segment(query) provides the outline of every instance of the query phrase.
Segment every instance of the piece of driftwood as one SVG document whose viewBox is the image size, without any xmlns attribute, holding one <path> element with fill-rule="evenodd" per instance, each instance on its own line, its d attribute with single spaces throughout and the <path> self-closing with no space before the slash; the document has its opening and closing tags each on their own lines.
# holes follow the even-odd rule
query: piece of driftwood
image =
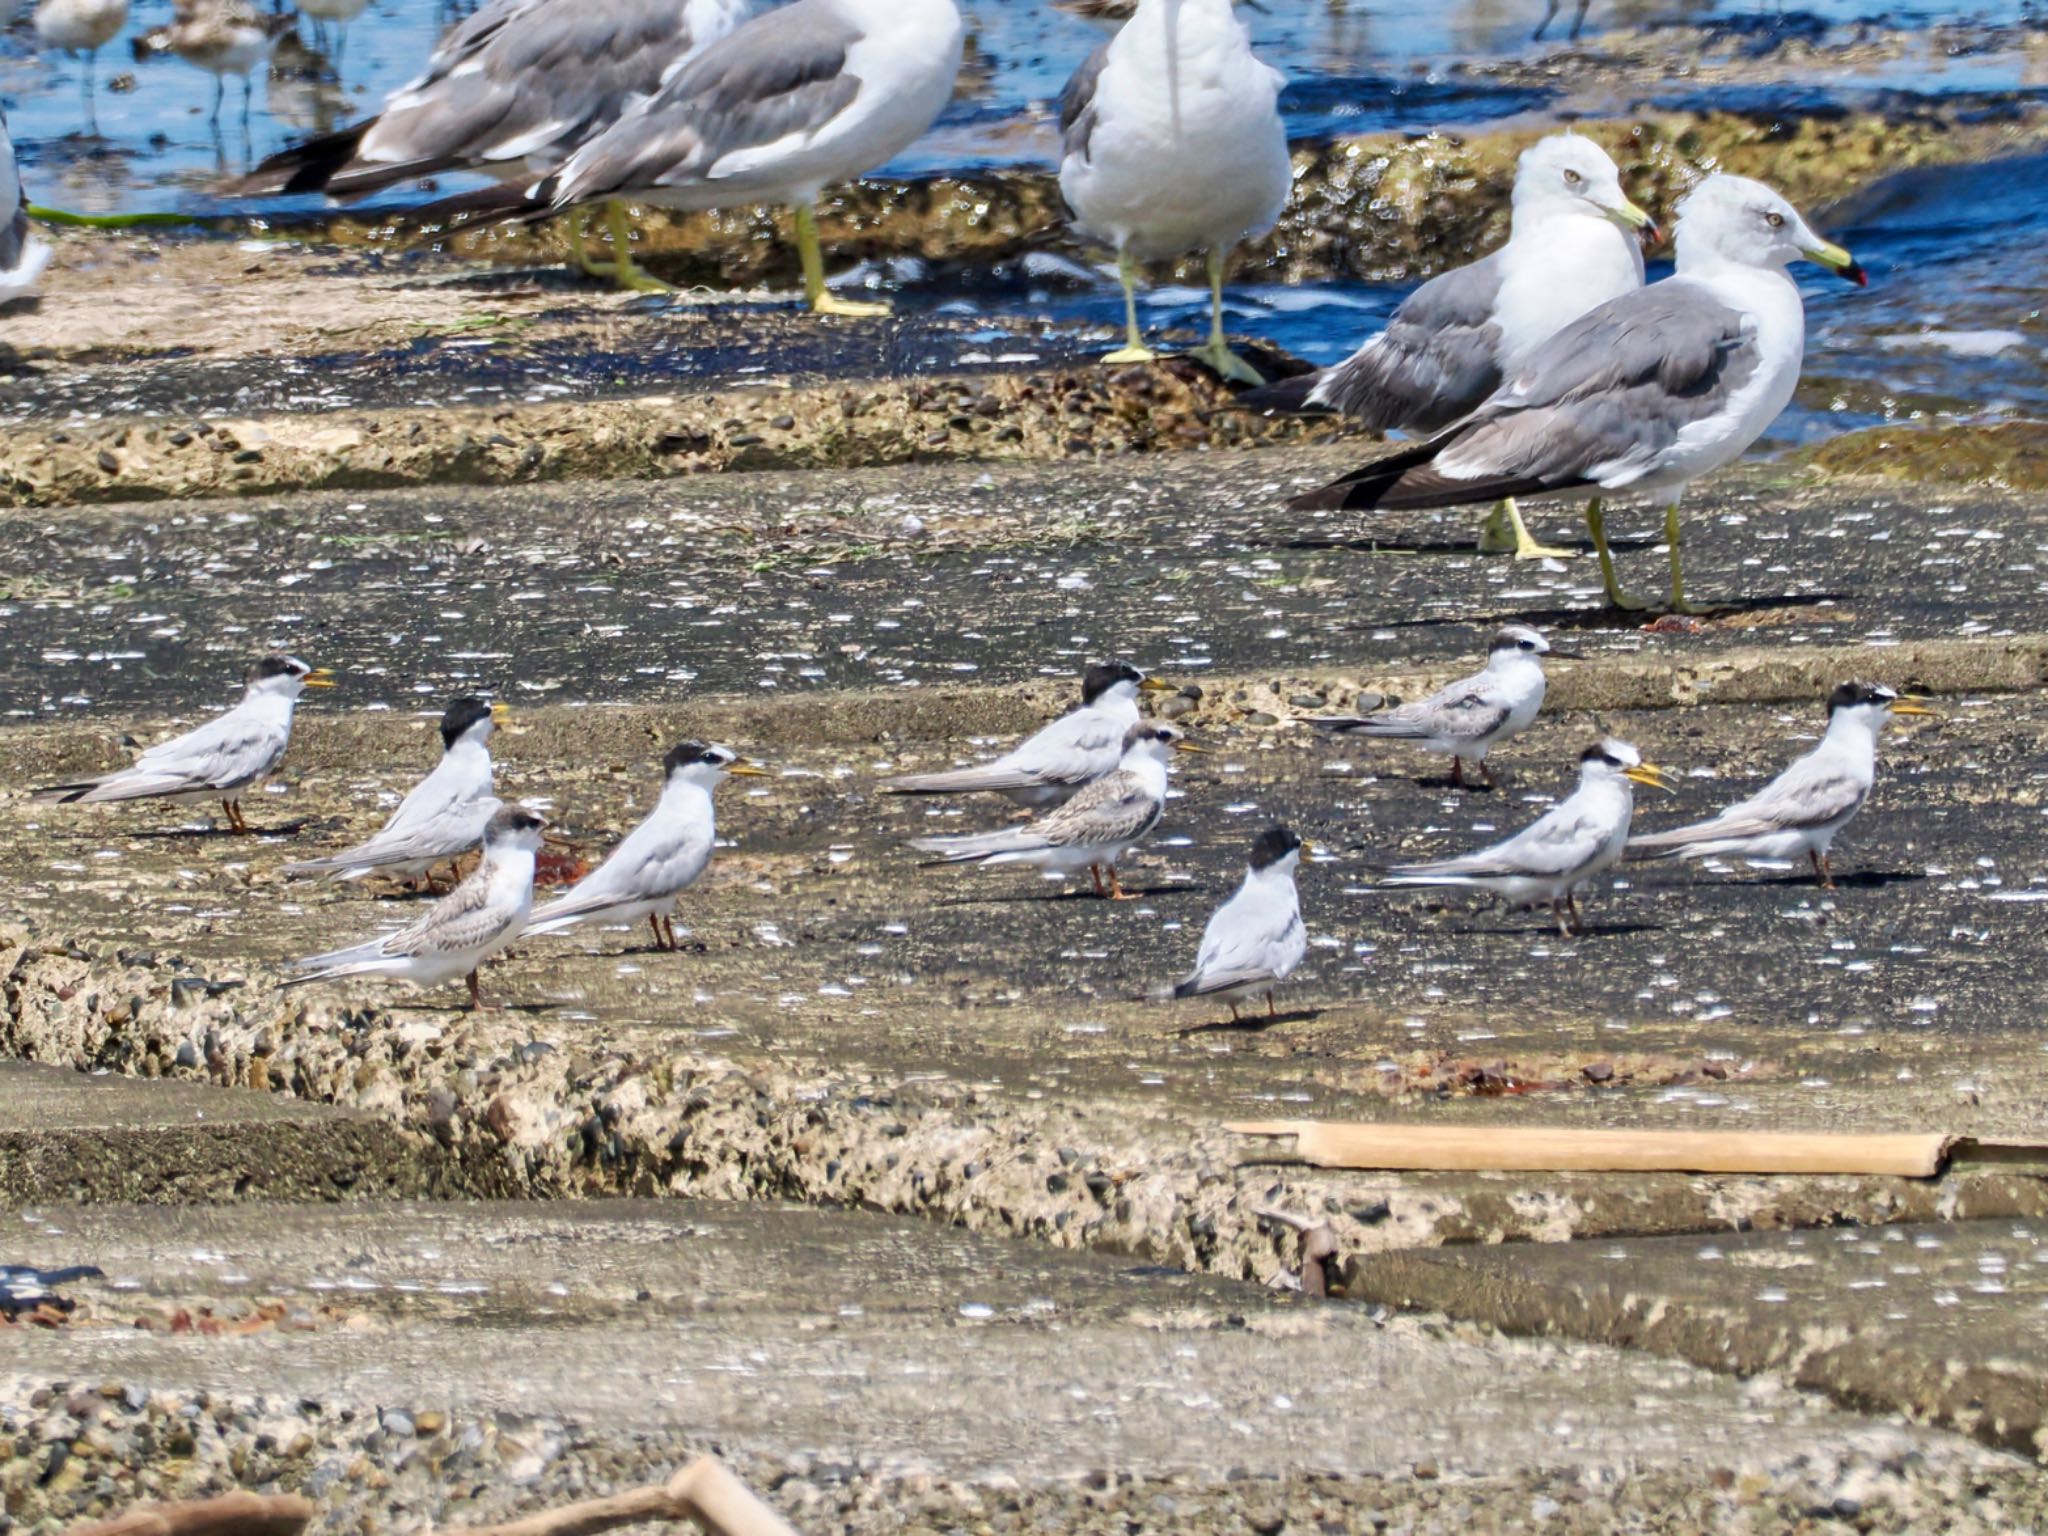
<svg viewBox="0 0 2048 1536">
<path fill-rule="evenodd" d="M 1419 1171 L 1605 1171 L 1938 1176 L 1956 1159 L 2032 1164 L 2048 1169 L 2048 1144 L 1961 1137 L 1937 1133 L 1865 1134 L 1617 1130 L 1503 1126 L 1433 1126 L 1295 1121 L 1227 1122 L 1225 1129 L 1248 1137 L 1292 1139 L 1297 1159 L 1321 1167 Z"/>
<path fill-rule="evenodd" d="M 298 1495 L 263 1495 L 246 1490 L 211 1498 L 140 1506 L 111 1519 L 73 1527 L 65 1536 L 298 1536 L 313 1518 L 314 1505 Z"/>
<path fill-rule="evenodd" d="M 574 1504 L 498 1525 L 449 1529 L 436 1536 L 590 1536 L 624 1526 L 654 1521 L 692 1520 L 713 1536 L 796 1536 L 795 1530 L 716 1459 L 705 1455 L 681 1470 L 668 1482 Z"/>
</svg>

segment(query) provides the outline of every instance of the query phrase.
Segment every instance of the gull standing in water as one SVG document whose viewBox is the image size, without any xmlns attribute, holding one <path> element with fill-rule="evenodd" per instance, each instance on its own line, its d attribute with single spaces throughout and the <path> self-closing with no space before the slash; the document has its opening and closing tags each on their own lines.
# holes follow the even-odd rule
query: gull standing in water
<svg viewBox="0 0 2048 1536">
<path fill-rule="evenodd" d="M 1127 662 L 1094 663 L 1084 671 L 1082 706 L 1048 725 L 1007 754 L 991 762 L 963 769 L 893 778 L 882 784 L 883 793 L 920 795 L 996 792 L 1027 808 L 1046 808 L 1066 802 L 1083 786 L 1116 768 L 1123 754 L 1126 736 L 1141 720 L 1136 698 L 1140 691 L 1164 691 L 1172 686 L 1148 677 Z"/>
<path fill-rule="evenodd" d="M 1308 942 L 1300 914 L 1296 875 L 1305 844 L 1286 826 L 1275 826 L 1262 833 L 1252 844 L 1249 866 L 1239 889 L 1209 918 L 1192 972 L 1169 991 L 1172 998 L 1219 996 L 1228 1000 L 1233 1023 L 1239 1020 L 1239 1001 L 1264 996 L 1268 1019 L 1276 1016 L 1274 993 L 1305 957 Z"/>
<path fill-rule="evenodd" d="M 1874 788 L 1877 738 L 1892 717 L 1931 715 L 1920 701 L 1880 685 L 1848 681 L 1835 689 L 1828 700 L 1829 724 L 1820 744 L 1795 762 L 1757 794 L 1730 807 L 1708 821 L 1630 839 L 1628 853 L 1696 859 L 1725 856 L 1759 861 L 1807 858 L 1822 888 L 1834 889 L 1830 852 L 1833 840 L 1860 811 Z"/>
<path fill-rule="evenodd" d="M 232 73 L 243 80 L 242 124 L 248 127 L 253 91 L 253 74 L 260 69 L 267 69 L 280 35 L 294 24 L 290 18 L 260 13 L 249 0 L 174 0 L 174 15 L 165 35 L 169 48 L 183 59 L 215 75 L 215 92 L 209 121 L 217 123 L 224 97 L 225 78 Z"/>
<path fill-rule="evenodd" d="M 344 949 L 298 960 L 297 968 L 314 973 L 283 983 L 287 987 L 357 975 L 387 976 L 428 988 L 466 976 L 471 1009 L 483 1008 L 478 972 L 484 963 L 510 946 L 525 929 L 531 912 L 534 874 L 545 821 L 523 806 L 498 809 L 484 831 L 482 859 L 477 869 L 419 920 L 399 930 Z"/>
<path fill-rule="evenodd" d="M 0 305 L 32 294 L 52 255 L 51 247 L 34 233 L 28 218 L 26 201 L 17 160 L 4 113 L 0 111 L 0 216 L 6 220 L 0 227 Z"/>
<path fill-rule="evenodd" d="M 1582 753 L 1579 789 L 1527 828 L 1499 844 L 1464 856 L 1393 867 L 1384 883 L 1391 886 L 1470 887 L 1491 890 L 1514 906 L 1550 905 L 1564 937 L 1585 932 L 1575 899 L 1578 888 L 1621 860 L 1633 815 L 1633 783 L 1669 788 L 1668 774 L 1643 760 L 1631 744 L 1609 737 Z"/>
<path fill-rule="evenodd" d="M 1602 305 L 1550 337 L 1475 413 L 1423 443 L 1382 458 L 1292 503 L 1303 508 L 1408 509 L 1486 503 L 1503 497 L 1589 491 L 1588 521 L 1610 603 L 1634 610 L 1648 606 L 1621 593 L 1605 533 L 1600 494 L 1628 490 L 1659 493 L 1665 502 L 1672 612 L 1689 612 L 1681 570 L 1679 504 L 1690 482 L 1739 458 L 1783 410 L 1798 383 L 1804 349 L 1804 302 L 1786 268 L 1807 258 L 1862 286 L 1867 278 L 1848 251 L 1819 237 L 1784 197 L 1755 180 L 1717 173 L 1704 179 L 1681 206 L 1676 229 L 1676 275 Z"/>
<path fill-rule="evenodd" d="M 1494 747 L 1526 730 L 1539 713 L 1548 685 L 1540 657 L 1548 655 L 1577 660 L 1576 653 L 1557 651 L 1541 633 L 1522 625 L 1509 625 L 1495 635 L 1484 670 L 1450 684 L 1426 699 L 1366 716 L 1311 717 L 1311 725 L 1336 733 L 1417 742 L 1425 751 L 1452 756 L 1451 784 L 1462 787 L 1464 761 L 1475 762 L 1491 786 L 1499 787 L 1486 757 Z"/>
<path fill-rule="evenodd" d="M 288 745 L 296 702 L 304 689 L 333 687 L 332 674 L 289 655 L 272 654 L 255 663 L 245 675 L 245 696 L 235 707 L 204 725 L 146 750 L 132 765 L 100 778 L 41 788 L 34 792 L 35 800 L 62 804 L 115 802 L 164 797 L 180 803 L 221 802 L 232 831 L 246 833 L 252 830 L 240 812 L 243 793 L 260 788 L 280 763 Z"/>
<path fill-rule="evenodd" d="M 1509 239 L 1494 253 L 1425 282 L 1397 308 L 1386 327 L 1340 364 L 1269 385 L 1239 399 L 1251 409 L 1334 411 L 1379 432 L 1434 433 L 1472 413 L 1555 332 L 1600 304 L 1643 287 L 1645 271 L 1640 232 L 1657 233 L 1650 216 L 1626 197 L 1613 160 L 1594 141 L 1570 132 L 1548 136 L 1520 154 L 1512 188 Z M 1483 552 L 1512 551 L 1520 560 L 1573 554 L 1542 545 L 1531 537 L 1512 496 L 1501 501 L 1481 529 L 1480 547 Z"/>
<path fill-rule="evenodd" d="M 1060 874 L 1089 870 L 1097 895 L 1125 900 L 1116 866 L 1131 847 L 1148 835 L 1161 816 L 1166 800 L 1168 755 L 1173 751 L 1200 752 L 1177 727 L 1146 721 L 1131 727 L 1117 769 L 1089 783 L 1060 806 L 1026 825 L 986 834 L 912 839 L 910 847 L 935 855 L 934 864 L 977 862 L 988 866 L 1022 864 Z"/>
<path fill-rule="evenodd" d="M 286 865 L 281 872 L 287 876 L 322 874 L 351 881 L 375 873 L 396 877 L 430 875 L 433 864 L 455 860 L 478 844 L 491 818 L 501 806 L 493 790 L 493 766 L 489 749 L 490 736 L 505 717 L 505 708 L 471 695 L 450 702 L 439 725 L 445 751 L 435 769 L 407 794 L 381 830 L 366 842 L 330 856 Z"/>
<path fill-rule="evenodd" d="M 96 115 L 95 70 L 97 51 L 116 36 L 127 23 L 130 0 L 38 0 L 32 21 L 41 48 L 83 55 L 82 91 L 86 114 L 86 133 L 96 139 L 99 134 Z"/>
<path fill-rule="evenodd" d="M 1135 293 L 1138 264 L 1198 250 L 1206 252 L 1211 295 L 1210 339 L 1192 354 L 1227 379 L 1260 385 L 1260 375 L 1229 349 L 1224 335 L 1222 294 L 1225 258 L 1232 247 L 1273 227 L 1291 189 L 1291 163 L 1277 99 L 1286 77 L 1258 60 L 1229 0 L 1140 0 L 1130 20 L 1081 66 L 1062 91 L 1060 187 L 1076 231 L 1115 250 L 1125 302 L 1127 345 L 1102 359 L 1110 363 L 1153 360 L 1138 323 Z"/>
<path fill-rule="evenodd" d="M 634 201 L 688 212 L 771 202 L 791 207 L 807 302 L 815 313 L 857 316 L 887 314 L 890 306 L 841 300 L 827 291 L 815 206 L 825 187 L 853 180 L 896 156 L 929 129 L 951 97 L 962 59 L 965 27 L 955 0 L 796 0 L 753 18 L 673 71 L 657 90 L 575 151 L 560 168 L 526 190 L 499 188 L 447 200 L 422 211 L 422 217 L 543 218 L 595 201 Z"/>
<path fill-rule="evenodd" d="M 716 841 L 713 791 L 726 776 L 767 776 L 767 771 L 745 760 L 728 747 L 687 741 L 675 746 L 664 759 L 665 785 L 655 807 L 598 868 L 534 916 L 530 932 L 546 935 L 589 921 L 634 923 L 644 916 L 650 922 L 656 947 L 672 951 L 678 948 L 672 915 L 677 897 L 704 873 Z"/>
<path fill-rule="evenodd" d="M 422 74 L 391 93 L 376 116 L 272 155 L 228 189 L 241 196 L 319 192 L 344 200 L 452 169 L 477 170 L 524 184 L 558 167 L 576 148 L 607 129 L 639 98 L 648 97 L 703 48 L 730 34 L 749 15 L 751 0 L 492 0 L 444 34 Z M 571 228 L 578 262 L 585 270 L 635 289 L 666 289 L 632 264 L 626 205 L 613 199 L 605 207 L 615 259 L 605 264 L 585 255 L 581 223 Z"/>
</svg>

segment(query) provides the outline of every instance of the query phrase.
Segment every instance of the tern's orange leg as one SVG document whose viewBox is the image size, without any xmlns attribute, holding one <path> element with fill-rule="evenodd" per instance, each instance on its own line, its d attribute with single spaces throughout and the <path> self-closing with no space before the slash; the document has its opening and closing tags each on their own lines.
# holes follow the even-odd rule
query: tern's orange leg
<svg viewBox="0 0 2048 1536">
<path fill-rule="evenodd" d="M 1108 895 L 1109 893 L 1104 884 L 1099 865 L 1092 863 L 1088 866 L 1093 884 L 1095 894 L 1099 897 Z"/>
<path fill-rule="evenodd" d="M 479 972 L 473 971 L 468 974 L 466 979 L 470 1002 L 471 1011 L 486 1011 L 486 1006 L 482 1000 L 480 988 Z"/>
<path fill-rule="evenodd" d="M 666 948 L 658 915 L 650 913 L 648 919 L 653 936 L 654 946 L 658 949 Z"/>
<path fill-rule="evenodd" d="M 1241 1018 L 1238 1004 L 1233 1000 L 1227 1003 L 1230 1009 L 1232 1023 L 1235 1024 L 1241 1022 Z"/>
<path fill-rule="evenodd" d="M 1277 1009 L 1273 992 L 1268 991 L 1267 1000 L 1267 1010 L 1269 1020 L 1277 1018 Z"/>
<path fill-rule="evenodd" d="M 1810 850 L 1809 855 L 1817 881 L 1821 888 L 1831 890 L 1836 889 L 1836 884 L 1832 875 L 1831 856 Z"/>
<path fill-rule="evenodd" d="M 1110 865 L 1109 870 L 1109 895 L 1112 900 L 1123 901 L 1141 899 L 1134 893 L 1127 893 L 1121 887 L 1119 873 L 1115 865 Z"/>
<path fill-rule="evenodd" d="M 1453 759 L 1450 780 L 1452 786 L 1461 788 L 1465 786 L 1462 758 L 1454 754 Z"/>
</svg>

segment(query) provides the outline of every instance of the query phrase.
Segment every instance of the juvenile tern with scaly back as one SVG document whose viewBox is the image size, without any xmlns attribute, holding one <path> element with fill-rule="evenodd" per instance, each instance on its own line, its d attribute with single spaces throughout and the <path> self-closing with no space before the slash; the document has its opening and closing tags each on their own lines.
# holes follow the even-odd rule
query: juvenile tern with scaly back
<svg viewBox="0 0 2048 1536">
<path fill-rule="evenodd" d="M 496 188 L 430 205 L 421 218 L 537 219 L 600 201 L 631 201 L 688 212 L 771 202 L 791 207 L 807 302 L 817 313 L 859 316 L 886 314 L 888 305 L 840 300 L 826 289 L 815 204 L 825 187 L 855 179 L 894 157 L 924 134 L 950 99 L 961 62 L 965 28 L 955 0 L 795 0 L 751 19 L 697 54 L 606 130 L 577 149 L 560 168 L 528 189 Z"/>
<path fill-rule="evenodd" d="M 1634 610 L 1649 606 L 1625 595 L 1616 581 L 1600 496 L 1629 490 L 1658 493 L 1666 504 L 1672 612 L 1692 612 L 1682 580 L 1679 504 L 1690 482 L 1738 459 L 1782 411 L 1797 385 L 1803 357 L 1804 319 L 1802 297 L 1786 268 L 1807 258 L 1860 285 L 1867 279 L 1848 251 L 1819 237 L 1786 199 L 1758 181 L 1718 173 L 1705 178 L 1682 204 L 1676 225 L 1676 275 L 1603 304 L 1551 336 L 1475 413 L 1419 445 L 1390 454 L 1292 502 L 1301 508 L 1418 509 L 1491 502 L 1502 497 L 1590 491 L 1588 519 L 1609 603 Z"/>
<path fill-rule="evenodd" d="M 1568 132 L 1545 137 L 1519 156 L 1511 194 L 1509 237 L 1500 250 L 1425 282 L 1396 309 L 1387 326 L 1341 363 L 1248 392 L 1238 402 L 1247 408 L 1280 412 L 1332 411 L 1377 431 L 1436 432 L 1476 410 L 1552 334 L 1602 303 L 1642 288 L 1645 271 L 1640 234 L 1657 235 L 1652 218 L 1625 195 L 1614 161 L 1593 140 Z M 1575 554 L 1539 544 L 1530 534 L 1512 497 L 1503 499 L 1481 528 L 1481 552 L 1508 551 L 1525 560 Z"/>
<path fill-rule="evenodd" d="M 1383 883 L 1390 886 L 1467 887 L 1492 891 L 1514 906 L 1550 905 L 1564 937 L 1585 932 L 1576 901 L 1576 890 L 1620 860 L 1627 840 L 1634 807 L 1632 784 L 1671 788 L 1667 773 L 1644 760 L 1631 744 L 1610 737 L 1583 751 L 1578 790 L 1517 835 L 1468 855 L 1392 867 Z"/>
<path fill-rule="evenodd" d="M 524 806 L 505 806 L 495 813 L 484 831 L 482 860 L 471 874 L 418 921 L 364 943 L 297 961 L 297 968 L 313 973 L 283 983 L 283 988 L 360 975 L 384 976 L 431 988 L 466 976 L 471 1009 L 483 1008 L 478 973 L 484 963 L 510 946 L 526 928 L 531 911 L 534 874 L 545 821 Z"/>
<path fill-rule="evenodd" d="M 1286 77 L 1257 59 L 1229 0 L 1140 0 L 1130 20 L 1081 66 L 1062 91 L 1060 189 L 1078 232 L 1115 250 L 1125 303 L 1127 345 L 1102 359 L 1109 364 L 1153 360 L 1138 324 L 1135 293 L 1138 264 L 1198 250 L 1206 252 L 1211 294 L 1211 335 L 1193 354 L 1224 378 L 1257 385 L 1264 380 L 1226 345 L 1222 293 L 1226 255 L 1239 241 L 1270 229 L 1285 204 L 1293 180 L 1285 130 L 1276 102 Z"/>
<path fill-rule="evenodd" d="M 1864 806 L 1874 786 L 1877 738 L 1892 717 L 1933 715 L 1920 701 L 1881 685 L 1848 681 L 1834 689 L 1828 701 L 1829 723 L 1821 742 L 1755 795 L 1733 805 L 1707 821 L 1629 839 L 1628 853 L 1696 859 L 1715 857 L 1767 860 L 1809 859 L 1816 881 L 1825 889 L 1834 889 L 1830 852 L 1834 839 Z"/>
<path fill-rule="evenodd" d="M 408 793 L 383 827 L 369 840 L 339 853 L 283 866 L 284 875 L 322 875 L 353 881 L 375 873 L 395 877 L 430 876 L 433 864 L 455 860 L 477 846 L 500 803 L 493 790 L 493 766 L 488 742 L 505 715 L 504 706 L 466 695 L 449 703 L 438 726 L 445 750 L 434 770 Z"/>
<path fill-rule="evenodd" d="M 1221 997 L 1228 1001 L 1233 1022 L 1239 1021 L 1239 1001 L 1265 997 L 1268 1018 L 1276 1016 L 1274 993 L 1306 956 L 1307 939 L 1300 912 L 1296 875 L 1306 844 L 1286 826 L 1275 826 L 1260 834 L 1252 846 L 1248 868 L 1239 889 L 1214 912 L 1206 925 L 1193 970 L 1166 994 L 1172 998 Z"/>
<path fill-rule="evenodd" d="M 1509 624 L 1494 636 L 1485 669 L 1452 683 L 1424 700 L 1365 716 L 1310 717 L 1311 725 L 1331 733 L 1416 742 L 1426 751 L 1452 756 L 1451 784 L 1464 786 L 1463 764 L 1469 759 L 1479 767 L 1489 785 L 1499 786 L 1487 759 L 1492 749 L 1527 729 L 1538 715 L 1548 687 L 1541 659 L 1546 654 L 1577 660 L 1576 653 L 1556 650 L 1542 634 L 1526 626 Z"/>
<path fill-rule="evenodd" d="M 992 833 L 911 839 L 910 847 L 934 855 L 933 864 L 976 862 L 989 866 L 1020 864 L 1066 875 L 1088 869 L 1097 895 L 1119 900 L 1130 899 L 1121 887 L 1116 865 L 1157 823 L 1165 805 L 1168 757 L 1171 752 L 1200 752 L 1176 726 L 1143 720 L 1128 731 L 1119 764 L 1113 771 L 1088 783 L 1063 804 L 1026 825 Z"/>
<path fill-rule="evenodd" d="M 678 949 L 672 914 L 678 896 L 699 878 L 709 862 L 716 840 L 714 790 L 726 776 L 765 777 L 767 771 L 745 760 L 728 747 L 685 740 L 664 757 L 665 786 L 653 809 L 598 868 L 532 918 L 531 933 L 552 934 L 589 921 L 636 923 L 643 915 L 649 922 L 657 949 Z"/>
<path fill-rule="evenodd" d="M 251 832 L 240 805 L 243 794 L 261 788 L 281 762 L 289 741 L 296 702 L 304 689 L 334 687 L 330 671 L 276 652 L 259 660 L 246 671 L 244 699 L 226 713 L 191 731 L 147 749 L 132 765 L 99 778 L 39 788 L 32 798 L 49 804 L 107 803 L 156 798 L 182 803 L 221 802 L 232 831 Z"/>
<path fill-rule="evenodd" d="M 1172 686 L 1151 678 L 1127 662 L 1092 663 L 1083 674 L 1083 705 L 1048 725 L 1007 754 L 991 762 L 969 768 L 888 779 L 881 787 L 885 794 L 923 795 L 997 792 L 1028 808 L 1046 808 L 1065 802 L 1083 786 L 1118 767 L 1129 731 L 1142 719 L 1136 702 L 1139 691 L 1166 691 Z"/>
<path fill-rule="evenodd" d="M 751 12 L 750 0 L 492 0 L 444 34 L 422 74 L 395 90 L 372 117 L 272 155 L 226 189 L 244 197 L 319 192 L 344 201 L 447 170 L 468 169 L 525 182 L 558 167 L 575 149 L 613 124 L 632 102 L 658 92 L 662 82 L 705 47 L 732 32 Z M 606 264 L 586 255 L 580 219 L 571 224 L 577 261 L 585 270 L 633 289 L 666 290 L 632 263 L 626 206 L 614 200 L 605 205 L 615 260 Z"/>
</svg>

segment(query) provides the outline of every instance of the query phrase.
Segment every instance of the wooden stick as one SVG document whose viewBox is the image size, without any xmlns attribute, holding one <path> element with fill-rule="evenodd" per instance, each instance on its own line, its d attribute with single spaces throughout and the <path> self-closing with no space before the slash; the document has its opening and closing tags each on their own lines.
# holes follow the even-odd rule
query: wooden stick
<svg viewBox="0 0 2048 1536">
<path fill-rule="evenodd" d="M 314 1507 L 307 1499 L 294 1495 L 262 1495 L 244 1490 L 217 1497 L 173 1503 L 140 1506 L 112 1519 L 73 1527 L 66 1536 L 298 1536 L 313 1518 Z"/>
<path fill-rule="evenodd" d="M 797 1536 L 794 1530 L 717 1460 L 706 1455 L 681 1470 L 666 1485 L 653 1485 L 598 1499 L 584 1501 L 500 1525 L 459 1528 L 437 1536 L 591 1536 L 623 1526 L 653 1521 L 693 1520 L 713 1536 Z"/>
<path fill-rule="evenodd" d="M 1293 1137 L 1299 1157 L 1316 1166 L 1366 1169 L 1458 1171 L 1659 1171 L 1767 1174 L 1864 1174 L 1932 1178 L 1942 1173 L 1956 1140 L 1940 1133 L 1852 1134 L 1582 1130 L 1536 1127 L 1482 1127 L 1268 1121 L 1228 1123 L 1225 1129 L 1250 1137 Z"/>
</svg>

